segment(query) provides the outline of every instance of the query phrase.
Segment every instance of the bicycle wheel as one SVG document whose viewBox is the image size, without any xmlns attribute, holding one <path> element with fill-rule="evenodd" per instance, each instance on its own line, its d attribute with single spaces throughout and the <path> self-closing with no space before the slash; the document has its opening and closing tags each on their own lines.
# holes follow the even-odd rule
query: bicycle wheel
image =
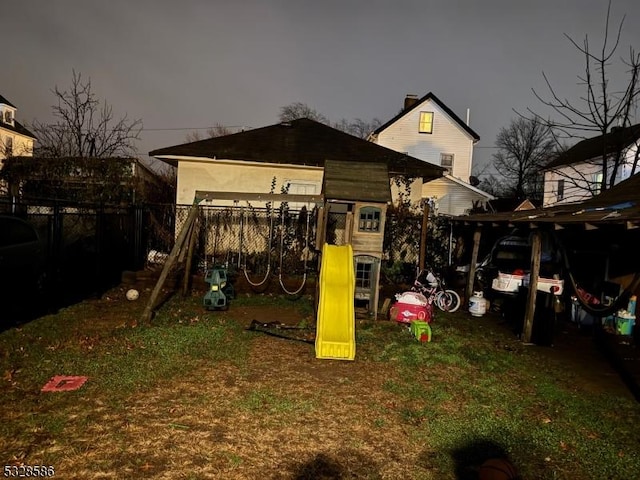
<svg viewBox="0 0 640 480">
<path fill-rule="evenodd" d="M 458 310 L 461 304 L 461 300 L 457 292 L 448 289 L 440 291 L 436 294 L 435 301 L 438 308 L 443 311 L 452 313 Z"/>
</svg>

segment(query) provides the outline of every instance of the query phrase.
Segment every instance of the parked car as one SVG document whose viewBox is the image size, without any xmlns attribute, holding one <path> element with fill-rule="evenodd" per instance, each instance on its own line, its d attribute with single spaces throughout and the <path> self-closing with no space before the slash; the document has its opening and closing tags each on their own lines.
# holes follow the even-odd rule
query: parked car
<svg viewBox="0 0 640 480">
<path fill-rule="evenodd" d="M 497 277 L 499 272 L 509 274 L 523 275 L 530 273 L 532 245 L 532 234 L 516 229 L 508 235 L 502 237 L 496 241 L 490 252 L 479 264 L 476 271 L 476 281 L 482 290 L 488 294 L 493 280 Z M 547 278 L 562 277 L 563 261 L 560 246 L 554 236 L 547 232 L 542 231 L 542 240 L 539 276 Z"/>
<path fill-rule="evenodd" d="M 33 303 L 43 292 L 46 271 L 45 254 L 45 247 L 36 228 L 28 222 L 20 218 L 6 215 L 0 215 L 0 318 L 28 309 L 32 311 Z M 2 327 L 6 322 L 3 318 Z"/>
</svg>

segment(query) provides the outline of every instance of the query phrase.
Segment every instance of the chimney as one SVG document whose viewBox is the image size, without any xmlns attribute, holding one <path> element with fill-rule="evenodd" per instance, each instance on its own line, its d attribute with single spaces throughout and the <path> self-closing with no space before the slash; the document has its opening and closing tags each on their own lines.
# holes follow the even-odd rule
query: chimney
<svg viewBox="0 0 640 480">
<path fill-rule="evenodd" d="M 417 95 L 413 94 L 407 94 L 404 101 L 404 110 L 407 110 L 411 108 L 417 103 L 419 99 Z"/>
</svg>

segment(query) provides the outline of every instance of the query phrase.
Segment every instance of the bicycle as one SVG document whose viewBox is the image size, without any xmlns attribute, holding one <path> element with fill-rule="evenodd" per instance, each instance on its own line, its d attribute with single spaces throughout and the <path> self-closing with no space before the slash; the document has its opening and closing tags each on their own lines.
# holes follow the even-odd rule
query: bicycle
<svg viewBox="0 0 640 480">
<path fill-rule="evenodd" d="M 425 296 L 429 302 L 437 306 L 441 311 L 453 313 L 458 310 L 461 304 L 460 296 L 453 290 L 447 289 L 444 280 L 440 279 L 431 269 L 424 269 L 418 273 L 411 290 Z"/>
</svg>

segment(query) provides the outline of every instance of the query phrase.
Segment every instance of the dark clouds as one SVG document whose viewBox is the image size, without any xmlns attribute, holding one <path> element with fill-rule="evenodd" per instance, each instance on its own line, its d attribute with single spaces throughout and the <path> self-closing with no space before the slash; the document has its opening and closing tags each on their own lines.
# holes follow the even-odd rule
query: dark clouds
<svg viewBox="0 0 640 480">
<path fill-rule="evenodd" d="M 116 112 L 143 119 L 146 128 L 203 128 L 212 124 L 262 126 L 276 122 L 280 107 L 296 101 L 306 102 L 333 120 L 376 117 L 385 120 L 396 114 L 406 93 L 424 94 L 431 90 L 464 119 L 469 107 L 472 126 L 482 137 L 479 147 L 491 147 L 499 128 L 507 125 L 515 110 L 539 107 L 530 89 L 543 87 L 541 71 L 546 71 L 564 96 L 577 97 L 576 76 L 582 72 L 582 59 L 563 36 L 567 33 L 580 41 L 588 32 L 593 45 L 600 45 L 607 3 L 601 0 L 581 0 L 524 2 L 504 1 L 395 1 L 210 1 L 114 0 L 107 2 L 85 0 L 35 1 L 26 0 L 3 5 L 5 32 L 12 46 L 4 57 L 0 93 L 18 106 L 21 120 L 48 119 L 53 98 L 50 92 L 55 85 L 68 86 L 73 69 L 92 79 L 95 92 L 112 104 Z M 612 20 L 615 26 L 625 12 L 628 18 L 621 46 L 640 46 L 640 33 L 633 20 L 640 18 L 640 1 L 614 0 Z M 188 131 L 144 131 L 141 152 L 182 142 Z M 475 159 L 486 163 L 493 149 L 477 148 Z"/>
</svg>

